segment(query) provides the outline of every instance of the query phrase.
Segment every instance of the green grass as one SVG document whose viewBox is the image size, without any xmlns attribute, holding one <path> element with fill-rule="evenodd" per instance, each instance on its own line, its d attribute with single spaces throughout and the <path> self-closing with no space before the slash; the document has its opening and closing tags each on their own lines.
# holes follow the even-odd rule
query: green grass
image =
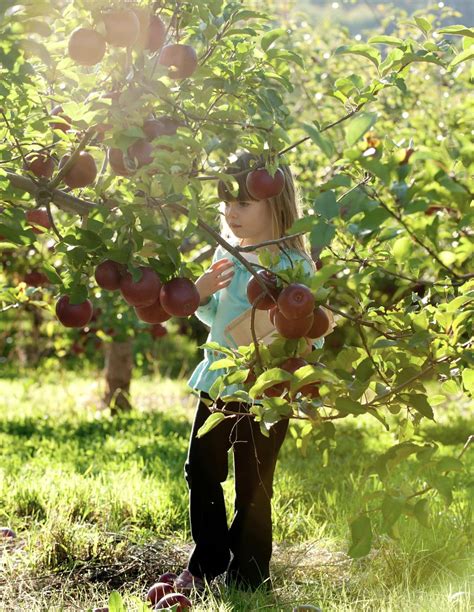
<svg viewBox="0 0 474 612">
<path fill-rule="evenodd" d="M 182 569 L 191 548 L 187 506 L 188 496 L 183 469 L 195 401 L 182 382 L 154 379 L 135 380 L 132 389 L 135 411 L 113 419 L 99 407 L 102 385 L 100 374 L 81 380 L 75 373 L 53 372 L 0 382 L 0 524 L 12 526 L 19 535 L 13 544 L 0 548 L 0 610 L 78 610 L 104 605 L 113 589 L 120 591 L 129 609 L 134 611 L 148 588 L 163 571 Z M 472 574 L 472 525 L 467 492 L 458 491 L 449 509 L 437 498 L 431 502 L 430 529 L 408 520 L 402 521 L 398 541 L 377 532 L 370 556 L 353 562 L 348 557 L 348 521 L 358 510 L 363 493 L 364 467 L 376 455 L 397 441 L 395 433 L 384 431 L 377 421 L 348 419 L 337 426 L 337 445 L 326 468 L 310 437 L 305 455 L 295 447 L 298 425 L 284 443 L 277 468 L 273 503 L 274 545 L 272 568 L 275 589 L 272 595 L 228 590 L 218 578 L 195 605 L 195 611 L 290 610 L 296 604 L 315 603 L 324 610 L 393 611 L 471 610 L 470 581 Z M 440 421 L 423 426 L 418 439 L 421 443 L 428 435 L 440 445 L 440 454 L 458 454 L 472 428 L 471 406 L 457 397 L 437 409 Z M 233 500 L 233 484 L 231 475 L 224 485 L 230 519 Z M 466 473 L 458 473 L 454 482 L 470 484 Z M 400 469 L 400 480 L 413 467 L 408 463 Z M 472 450 L 463 456 L 467 465 L 473 466 Z M 377 481 L 370 479 L 369 489 L 377 489 Z"/>
</svg>

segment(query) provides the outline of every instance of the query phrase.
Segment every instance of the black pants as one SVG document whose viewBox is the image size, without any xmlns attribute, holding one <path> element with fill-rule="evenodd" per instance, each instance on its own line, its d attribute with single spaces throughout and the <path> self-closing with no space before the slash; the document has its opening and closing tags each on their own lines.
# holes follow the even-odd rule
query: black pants
<svg viewBox="0 0 474 612">
<path fill-rule="evenodd" d="M 188 569 L 193 575 L 210 580 L 227 570 L 226 582 L 241 587 L 254 589 L 261 585 L 271 588 L 269 566 L 272 550 L 271 500 L 273 492 L 272 485 L 277 456 L 288 428 L 288 420 L 279 421 L 271 428 L 269 438 L 263 435 L 253 417 L 245 416 L 228 417 L 201 438 L 196 438 L 196 433 L 211 413 L 205 403 L 199 400 L 192 429 L 185 470 L 185 475 L 189 489 L 191 530 L 195 545 L 188 563 Z M 234 455 L 235 491 L 235 512 L 230 528 L 228 526 L 223 491 L 221 484 L 228 476 L 228 450 L 232 447 Z M 235 402 L 226 404 L 218 400 L 217 406 L 237 412 L 248 412 L 248 405 Z M 201 398 L 210 398 L 206 393 L 201 392 Z"/>
</svg>

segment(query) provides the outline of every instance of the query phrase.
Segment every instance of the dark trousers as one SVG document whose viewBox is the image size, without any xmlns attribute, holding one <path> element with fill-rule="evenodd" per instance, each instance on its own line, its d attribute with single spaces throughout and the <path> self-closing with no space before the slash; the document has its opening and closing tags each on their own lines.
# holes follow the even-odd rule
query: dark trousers
<svg viewBox="0 0 474 612">
<path fill-rule="evenodd" d="M 185 469 L 185 475 L 189 489 L 191 530 L 195 545 L 188 563 L 188 569 L 193 575 L 210 580 L 227 570 L 226 583 L 253 589 L 261 585 L 271 588 L 269 566 L 272 550 L 271 500 L 273 492 L 272 485 L 277 456 L 288 428 L 288 420 L 279 421 L 271 428 L 269 438 L 263 435 L 253 417 L 239 416 L 226 418 L 201 438 L 196 438 L 196 433 L 211 413 L 205 403 L 200 398 L 193 424 Z M 235 506 L 232 524 L 228 527 L 223 491 L 221 484 L 228 476 L 228 450 L 232 447 L 234 456 L 235 490 Z M 232 411 L 248 412 L 249 405 L 236 402 L 226 404 L 218 400 L 216 405 Z M 201 392 L 201 398 L 210 398 L 206 393 Z"/>
</svg>

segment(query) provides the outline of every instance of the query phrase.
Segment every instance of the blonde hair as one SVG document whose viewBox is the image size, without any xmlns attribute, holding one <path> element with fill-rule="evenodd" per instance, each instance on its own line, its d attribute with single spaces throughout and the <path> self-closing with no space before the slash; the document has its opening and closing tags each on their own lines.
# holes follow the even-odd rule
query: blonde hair
<svg viewBox="0 0 474 612">
<path fill-rule="evenodd" d="M 285 179 L 285 184 L 281 193 L 277 196 L 268 198 L 272 216 L 272 235 L 274 239 L 286 236 L 287 232 L 297 219 L 302 218 L 302 206 L 300 193 L 295 183 L 291 168 L 286 164 L 279 164 L 279 168 L 283 172 Z M 238 155 L 236 160 L 225 170 L 226 174 L 237 175 L 232 179 L 237 182 L 238 190 L 236 194 L 232 193 L 226 183 L 221 179 L 218 184 L 218 196 L 223 202 L 236 201 L 246 201 L 255 199 L 249 194 L 246 185 L 246 179 L 249 172 L 256 167 L 263 167 L 263 159 L 252 154 L 245 152 Z M 305 234 L 285 241 L 281 245 L 284 250 L 288 248 L 298 251 L 316 270 L 311 254 L 310 244 Z M 231 243 L 236 241 L 222 214 L 221 225 L 221 233 Z"/>
</svg>

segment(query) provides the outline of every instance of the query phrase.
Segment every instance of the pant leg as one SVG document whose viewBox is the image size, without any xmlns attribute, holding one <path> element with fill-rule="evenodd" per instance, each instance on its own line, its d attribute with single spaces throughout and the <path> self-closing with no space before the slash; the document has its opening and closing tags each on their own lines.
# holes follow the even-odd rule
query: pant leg
<svg viewBox="0 0 474 612">
<path fill-rule="evenodd" d="M 189 507 L 191 530 L 195 545 L 188 562 L 188 569 L 193 575 L 210 580 L 226 570 L 231 556 L 230 551 L 227 518 L 223 490 L 221 484 L 227 477 L 228 469 L 228 451 L 231 445 L 229 438 L 232 428 L 235 424 L 235 417 L 224 420 L 201 438 L 196 437 L 197 432 L 211 413 L 208 407 L 201 399 L 210 397 L 203 392 L 198 404 L 193 424 L 185 467 L 185 475 L 189 490 Z M 229 410 L 233 409 L 229 404 Z"/>
<path fill-rule="evenodd" d="M 253 589 L 258 588 L 263 582 L 264 587 L 271 588 L 269 565 L 272 552 L 272 535 L 271 500 L 273 493 L 273 478 L 278 454 L 285 437 L 289 424 L 288 420 L 280 421 L 272 427 L 268 438 L 261 433 L 259 425 L 253 418 L 244 418 L 239 421 L 237 429 L 237 441 L 233 446 L 234 455 L 236 496 L 235 503 L 235 512 L 229 532 L 231 550 L 233 554 L 226 578 L 226 582 Z"/>
</svg>

